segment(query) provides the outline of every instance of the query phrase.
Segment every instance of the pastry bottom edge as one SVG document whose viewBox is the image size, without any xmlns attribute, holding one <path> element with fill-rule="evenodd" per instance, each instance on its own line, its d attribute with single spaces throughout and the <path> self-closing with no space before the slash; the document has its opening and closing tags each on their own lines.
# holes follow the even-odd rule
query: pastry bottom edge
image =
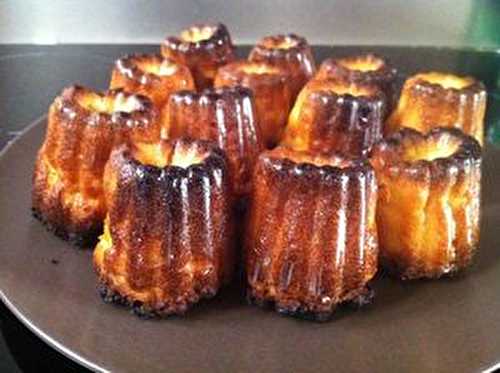
<svg viewBox="0 0 500 373">
<path fill-rule="evenodd" d="M 278 301 L 254 295 L 250 288 L 247 289 L 247 302 L 252 305 L 265 309 L 271 309 L 282 315 L 289 316 L 301 319 L 319 322 L 326 322 L 332 320 L 341 308 L 351 308 L 358 309 L 372 303 L 376 293 L 370 285 L 367 285 L 350 299 L 333 305 L 328 311 L 317 311 L 311 310 L 306 304 L 300 304 L 296 306 L 288 306 L 280 304 Z"/>
<path fill-rule="evenodd" d="M 40 210 L 33 208 L 31 209 L 33 217 L 42 223 L 48 231 L 52 233 L 61 239 L 70 243 L 76 247 L 83 249 L 92 248 L 97 244 L 98 238 L 102 232 L 102 225 L 97 226 L 85 231 L 77 232 L 68 231 L 64 226 L 50 222 Z"/>
<path fill-rule="evenodd" d="M 437 280 L 443 278 L 455 278 L 463 276 L 473 264 L 475 260 L 475 255 L 470 255 L 472 256 L 459 265 L 453 265 L 450 269 L 430 270 L 422 269 L 415 266 L 404 266 L 386 258 L 380 258 L 381 271 L 389 276 L 403 281 L 422 280 Z"/>
<path fill-rule="evenodd" d="M 129 309 L 132 313 L 142 319 L 163 319 L 175 316 L 185 316 L 187 312 L 197 304 L 204 300 L 207 300 L 214 297 L 218 291 L 211 289 L 205 289 L 195 295 L 180 302 L 174 305 L 166 305 L 160 308 L 156 308 L 139 301 L 130 298 L 113 289 L 104 281 L 100 280 L 98 283 L 97 288 L 99 294 L 104 303 L 110 304 Z"/>
</svg>

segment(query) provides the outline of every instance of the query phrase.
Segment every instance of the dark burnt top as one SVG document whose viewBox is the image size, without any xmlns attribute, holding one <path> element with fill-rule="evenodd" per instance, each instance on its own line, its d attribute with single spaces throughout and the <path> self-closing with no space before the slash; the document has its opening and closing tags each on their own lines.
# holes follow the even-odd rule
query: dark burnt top
<svg viewBox="0 0 500 373">
<path fill-rule="evenodd" d="M 198 92 L 190 90 L 183 90 L 173 93 L 170 98 L 171 101 L 188 103 L 193 102 L 202 102 L 206 104 L 215 105 L 218 103 L 230 103 L 238 101 L 238 102 L 246 100 L 253 100 L 253 92 L 248 88 L 238 85 L 233 86 L 226 86 L 215 88 L 209 88 L 202 91 L 203 92 Z"/>
<path fill-rule="evenodd" d="M 470 96 L 478 95 L 484 97 L 486 96 L 486 90 L 483 83 L 470 76 L 459 76 L 444 72 L 429 71 L 417 74 L 407 79 L 403 89 L 411 89 L 417 94 L 428 95 L 432 95 L 444 97 L 453 97 L 458 98 L 463 95 Z"/>
<path fill-rule="evenodd" d="M 468 164 L 480 164 L 482 156 L 482 149 L 478 142 L 472 137 L 465 134 L 460 129 L 444 127 L 439 127 L 434 129 L 427 134 L 423 134 L 411 128 L 405 128 L 382 140 L 373 147 L 369 157 L 375 169 L 387 172 L 404 173 L 418 179 L 426 175 L 447 173 L 462 169 Z"/>
<path fill-rule="evenodd" d="M 284 84 L 289 79 L 289 75 L 287 71 L 280 67 L 272 65 L 266 62 L 254 62 L 246 60 L 241 60 L 233 62 L 222 67 L 218 71 L 216 81 L 231 82 L 231 85 L 247 81 L 263 83 L 271 85 L 276 84 Z"/>
<path fill-rule="evenodd" d="M 332 78 L 341 79 L 358 83 L 373 84 L 377 84 L 394 81 L 397 75 L 397 70 L 391 65 L 387 59 L 374 54 L 366 54 L 340 58 L 328 58 L 322 62 L 316 77 L 320 79 L 327 78 Z"/>
<path fill-rule="evenodd" d="M 234 50 L 235 48 L 232 43 L 231 37 L 227 28 L 224 24 L 220 23 L 211 24 L 208 23 L 204 24 L 195 24 L 181 31 L 180 35 L 167 37 L 161 47 L 186 54 L 198 54 L 202 51 L 213 51 L 221 49 L 227 49 Z"/>
<path fill-rule="evenodd" d="M 161 81 L 163 78 L 172 76 L 180 69 L 186 69 L 186 67 L 178 64 L 172 60 L 156 54 L 130 54 L 118 59 L 115 63 L 115 69 L 127 78 L 138 82 L 141 84 L 148 84 L 148 83 Z"/>
<path fill-rule="evenodd" d="M 304 99 L 305 96 L 309 96 L 314 99 L 325 100 L 331 99 L 337 101 L 341 101 L 347 103 L 352 103 L 354 102 L 366 106 L 377 106 L 381 111 L 384 106 L 386 101 L 384 93 L 375 85 L 356 83 L 351 83 L 341 80 L 331 78 L 329 79 L 314 79 L 308 82 L 302 91 L 297 100 L 299 102 Z"/>
<path fill-rule="evenodd" d="M 309 58 L 312 59 L 312 52 L 311 48 L 304 37 L 292 33 L 290 34 L 282 34 L 267 36 L 258 41 L 250 53 L 249 59 L 254 61 L 265 60 L 284 60 L 291 61 L 299 59 Z M 309 69 L 311 73 L 315 68 L 314 63 L 313 62 Z"/>
<path fill-rule="evenodd" d="M 320 154 L 315 152 L 299 151 L 283 146 L 263 152 L 259 157 L 259 162 L 265 167 L 282 176 L 289 175 L 300 177 L 306 180 L 313 177 L 320 177 L 320 179 L 326 179 L 331 178 L 336 179 L 340 177 L 357 177 L 361 175 L 373 174 L 373 170 L 367 159 L 349 157 L 331 152 L 327 154 Z"/>
<path fill-rule="evenodd" d="M 168 175 L 172 175 L 185 176 L 194 173 L 202 174 L 208 172 L 213 173 L 214 170 L 220 172 L 220 178 L 227 172 L 227 161 L 224 152 L 220 149 L 214 143 L 209 141 L 181 138 L 179 139 L 163 140 L 154 144 L 137 144 L 133 145 L 125 144 L 115 149 L 110 157 L 113 164 L 121 170 L 121 172 L 132 177 L 144 177 L 146 176 L 158 179 Z"/>
<path fill-rule="evenodd" d="M 153 104 L 147 97 L 140 95 L 128 93 L 121 89 L 115 89 L 102 92 L 97 92 L 82 86 L 75 85 L 64 89 L 61 94 L 54 102 L 55 107 L 61 115 L 70 120 L 92 125 L 106 125 L 111 124 L 126 127 L 130 127 L 145 126 L 156 123 L 158 119 L 158 113 Z"/>
</svg>

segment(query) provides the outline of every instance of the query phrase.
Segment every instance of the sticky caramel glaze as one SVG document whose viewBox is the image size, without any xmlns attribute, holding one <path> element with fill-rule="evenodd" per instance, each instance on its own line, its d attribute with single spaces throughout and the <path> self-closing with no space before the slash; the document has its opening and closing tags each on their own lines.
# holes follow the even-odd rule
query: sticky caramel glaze
<svg viewBox="0 0 500 373">
<path fill-rule="evenodd" d="M 343 80 L 348 83 L 377 86 L 386 96 L 386 116 L 391 113 L 397 101 L 397 91 L 396 86 L 397 70 L 391 65 L 389 61 L 379 56 L 372 54 L 359 55 L 341 58 L 329 58 L 323 61 L 315 77 L 317 79 L 334 79 Z"/>
<path fill-rule="evenodd" d="M 168 117 L 167 124 L 163 128 L 163 137 L 187 137 L 215 141 L 227 154 L 234 185 L 234 190 L 238 196 L 247 195 L 250 189 L 253 166 L 259 153 L 263 148 L 263 144 L 256 118 L 255 108 L 252 93 L 249 89 L 239 86 L 204 90 L 201 94 L 190 91 L 180 91 L 171 96 L 168 107 Z"/>
<path fill-rule="evenodd" d="M 136 54 L 126 56 L 117 60 L 113 69 L 110 84 L 110 89 L 122 88 L 126 91 L 147 96 L 155 105 L 160 111 L 163 123 L 166 113 L 166 106 L 168 99 L 172 93 L 181 90 L 188 90 L 195 89 L 194 81 L 190 71 L 186 66 L 178 64 L 171 60 L 155 55 Z"/>
<path fill-rule="evenodd" d="M 418 74 L 408 79 L 405 83 L 397 107 L 388 120 L 386 127 L 386 134 L 392 133 L 403 127 L 413 128 L 424 133 L 428 132 L 437 126 L 458 128 L 467 134 L 475 137 L 482 146 L 483 142 L 484 123 L 487 95 L 483 84 L 471 77 L 463 77 L 437 72 L 431 72 Z"/>
<path fill-rule="evenodd" d="M 330 79 L 320 80 L 315 80 L 308 82 L 299 95 L 289 117 L 287 126 L 284 132 L 282 144 L 300 151 L 308 151 L 326 153 L 333 151 L 352 156 L 365 155 L 372 145 L 382 137 L 385 99 L 383 94 L 377 87 L 370 85 L 356 85 Z"/>
<path fill-rule="evenodd" d="M 255 171 L 246 238 L 246 267 L 249 297 L 259 303 L 272 302 L 277 310 L 284 313 L 313 315 L 319 320 L 328 318 L 338 304 L 350 301 L 359 301 L 368 294 L 367 282 L 376 274 L 378 248 L 375 221 L 376 183 L 374 171 L 366 161 L 347 159 L 332 155 L 327 157 L 311 153 L 298 152 L 282 147 L 260 154 Z"/>
<path fill-rule="evenodd" d="M 138 148 L 123 146 L 113 151 L 105 171 L 105 184 L 106 199 L 109 210 L 105 225 L 105 230 L 94 252 L 94 264 L 106 298 L 120 301 L 133 307 L 138 314 L 162 316 L 184 313 L 188 307 L 202 298 L 212 297 L 224 283 L 229 281 L 233 270 L 231 202 L 232 198 L 225 157 L 223 153 L 210 142 L 178 139 Z"/>
<path fill-rule="evenodd" d="M 154 142 L 159 140 L 160 132 L 158 113 L 149 99 L 143 96 L 132 95 L 119 90 L 113 90 L 100 94 L 79 86 L 65 88 L 50 107 L 45 141 L 38 153 L 33 178 L 32 203 L 34 214 L 44 222 L 59 236 L 84 246 L 92 244 L 100 233 L 105 213 L 105 207 L 102 188 L 102 180 L 105 164 L 113 147 L 123 143 Z"/>
<path fill-rule="evenodd" d="M 241 60 L 227 65 L 219 69 L 214 83 L 215 87 L 232 86 L 240 85 L 249 88 L 253 93 L 256 105 L 257 117 L 264 143 L 268 147 L 272 147 L 276 145 L 280 139 L 284 127 L 285 127 L 291 103 L 291 93 L 287 82 L 290 78 L 286 70 L 276 66 L 263 62 L 253 62 Z"/>
<path fill-rule="evenodd" d="M 379 187 L 377 211 L 377 221 L 382 262 L 387 269 L 405 279 L 426 278 L 435 278 L 465 268 L 470 262 L 478 246 L 479 238 L 481 158 L 481 148 L 476 140 L 456 129 L 448 129 L 438 128 L 433 130 L 427 135 L 423 135 L 412 129 L 404 129 L 377 144 L 373 149 L 371 156 L 371 162 L 376 172 Z"/>
<path fill-rule="evenodd" d="M 235 60 L 235 48 L 232 43 L 229 33 L 225 25 L 218 23 L 216 24 L 204 24 L 194 25 L 182 31 L 179 36 L 167 37 L 161 47 L 161 52 L 163 56 L 184 65 L 190 68 L 195 80 L 196 86 L 199 91 L 211 87 L 218 69 L 222 66 Z"/>
<path fill-rule="evenodd" d="M 316 66 L 311 48 L 305 38 L 299 36 L 294 34 L 278 35 L 264 37 L 258 42 L 249 54 L 249 60 L 257 62 L 265 62 L 282 68 L 288 71 L 290 78 L 287 83 L 290 85 L 291 98 L 293 102 L 302 88 L 312 77 L 316 71 Z"/>
</svg>

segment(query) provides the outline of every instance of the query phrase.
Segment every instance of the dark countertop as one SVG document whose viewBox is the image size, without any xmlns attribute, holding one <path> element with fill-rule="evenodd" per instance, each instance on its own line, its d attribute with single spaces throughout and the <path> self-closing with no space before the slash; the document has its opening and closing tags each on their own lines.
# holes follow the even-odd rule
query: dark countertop
<svg viewBox="0 0 500 373">
<path fill-rule="evenodd" d="M 135 52 L 158 52 L 159 46 L 119 45 L 76 45 L 54 46 L 0 45 L 0 126 L 0 149 L 21 130 L 37 118 L 44 114 L 53 99 L 63 87 L 76 82 L 93 88 L 104 89 L 108 83 L 110 70 L 114 60 L 123 54 Z M 500 54 L 496 52 L 434 48 L 369 47 L 344 46 L 334 48 L 335 55 L 344 55 L 367 51 L 372 51 L 388 57 L 404 76 L 420 70 L 442 70 L 475 76 L 486 84 L 489 92 L 489 102 L 487 116 L 489 138 L 500 144 Z M 0 372 L 23 372 L 56 371 L 73 372 L 86 371 L 77 364 L 69 360 L 48 346 L 21 324 L 9 310 L 0 301 Z M 326 57 L 326 48 L 317 47 L 315 51 L 318 62 Z M 244 57 L 248 48 L 240 48 L 239 53 Z"/>
</svg>

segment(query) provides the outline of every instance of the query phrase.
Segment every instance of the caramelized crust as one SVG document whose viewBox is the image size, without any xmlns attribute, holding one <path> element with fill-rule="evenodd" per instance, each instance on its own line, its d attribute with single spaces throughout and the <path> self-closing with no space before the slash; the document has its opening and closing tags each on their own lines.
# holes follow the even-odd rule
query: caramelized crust
<svg viewBox="0 0 500 373">
<path fill-rule="evenodd" d="M 161 112 L 162 123 L 166 114 L 166 106 L 168 99 L 172 93 L 181 90 L 195 89 L 194 81 L 190 71 L 187 67 L 156 55 L 135 54 L 124 57 L 116 61 L 112 74 L 110 85 L 110 89 L 122 88 L 126 91 L 147 96 Z"/>
<path fill-rule="evenodd" d="M 397 100 L 396 93 L 397 95 L 396 86 L 397 70 L 385 59 L 379 56 L 372 54 L 361 55 L 341 58 L 329 58 L 322 62 L 318 72 L 315 77 L 317 79 L 335 79 L 344 81 L 352 84 L 375 85 L 385 94 L 387 103 L 386 114 L 390 113 L 395 105 Z"/>
<path fill-rule="evenodd" d="M 190 68 L 195 80 L 196 86 L 200 91 L 206 88 L 211 87 L 218 69 L 222 66 L 235 60 L 235 48 L 232 43 L 229 33 L 225 25 L 219 23 L 215 24 L 201 24 L 193 25 L 181 32 L 179 36 L 167 37 L 160 48 L 163 56 L 184 65 Z"/>
<path fill-rule="evenodd" d="M 292 103 L 302 88 L 312 77 L 316 71 L 315 62 L 311 48 L 304 37 L 293 34 L 283 35 L 279 34 L 262 38 L 255 46 L 250 53 L 248 60 L 258 62 L 265 62 L 282 68 L 289 72 L 290 78 L 288 81 L 290 88 Z"/>
<path fill-rule="evenodd" d="M 470 262 L 478 246 L 479 236 L 481 157 L 481 147 L 474 138 L 465 135 L 457 129 L 438 128 L 433 130 L 427 135 L 423 135 L 412 129 L 403 129 L 375 146 L 371 155 L 371 162 L 376 172 L 379 188 L 377 210 L 377 221 L 382 263 L 392 272 L 404 279 L 423 278 L 435 278 L 465 268 Z"/>
<path fill-rule="evenodd" d="M 367 283 L 376 274 L 378 248 L 375 220 L 376 186 L 374 171 L 366 161 L 345 159 L 334 155 L 326 156 L 295 151 L 282 147 L 260 154 L 254 174 L 254 182 L 249 214 L 249 221 L 246 238 L 246 267 L 250 298 L 256 299 L 259 304 L 270 300 L 280 312 L 296 314 L 311 314 L 319 319 L 328 318 L 339 303 L 358 300 L 367 294 Z"/>
<path fill-rule="evenodd" d="M 438 126 L 447 127 L 455 127 L 476 138 L 483 145 L 484 119 L 486 104 L 486 91 L 483 84 L 471 77 L 463 77 L 437 72 L 429 72 L 415 75 L 405 82 L 397 108 L 389 118 L 386 128 L 386 133 L 392 133 L 403 127 L 409 127 L 425 133 Z"/>
<path fill-rule="evenodd" d="M 248 88 L 253 91 L 256 107 L 258 121 L 264 142 L 267 147 L 271 147 L 277 144 L 281 136 L 282 131 L 286 123 L 291 103 L 291 93 L 287 81 L 289 77 L 288 73 L 280 67 L 274 66 L 264 62 L 253 62 L 241 60 L 243 61 L 234 62 L 219 69 L 214 83 L 215 87 L 232 86 L 240 85 Z"/>
<path fill-rule="evenodd" d="M 214 141 L 227 153 L 234 186 L 234 190 L 239 197 L 248 194 L 251 184 L 251 177 L 254 163 L 263 146 L 260 130 L 257 124 L 253 98 L 250 90 L 240 86 L 205 90 L 200 94 L 190 91 L 177 92 L 171 96 L 168 107 L 168 117 L 167 124 L 163 128 L 163 137 L 188 137 Z"/>
<path fill-rule="evenodd" d="M 105 207 L 102 188 L 102 179 L 105 164 L 113 147 L 119 144 L 131 142 L 153 142 L 159 140 L 160 130 L 157 112 L 153 105 L 146 97 L 128 94 L 120 90 L 113 90 L 100 94 L 79 86 L 73 86 L 64 90 L 60 96 L 56 98 L 49 110 L 46 138 L 38 154 L 33 177 L 32 205 L 35 215 L 43 221 L 59 236 L 85 246 L 95 240 L 101 228 L 105 213 Z"/>
<path fill-rule="evenodd" d="M 144 314 L 160 316 L 184 313 L 189 306 L 202 298 L 214 296 L 222 284 L 230 280 L 233 265 L 231 215 L 231 196 L 225 156 L 221 151 L 209 142 L 189 140 L 172 140 L 134 148 L 123 146 L 113 151 L 105 171 L 105 185 L 106 201 L 109 209 L 104 230 L 94 253 L 94 263 L 102 287 L 106 289 L 105 294 L 116 294 L 119 299 Z"/>
<path fill-rule="evenodd" d="M 385 102 L 384 96 L 377 87 L 370 85 L 357 85 L 331 79 L 319 80 L 314 79 L 307 84 L 299 95 L 289 117 L 287 126 L 284 133 L 282 144 L 300 151 L 308 151 L 326 153 L 333 151 L 352 156 L 364 155 L 376 141 L 380 139 L 382 135 L 384 106 Z"/>
</svg>

